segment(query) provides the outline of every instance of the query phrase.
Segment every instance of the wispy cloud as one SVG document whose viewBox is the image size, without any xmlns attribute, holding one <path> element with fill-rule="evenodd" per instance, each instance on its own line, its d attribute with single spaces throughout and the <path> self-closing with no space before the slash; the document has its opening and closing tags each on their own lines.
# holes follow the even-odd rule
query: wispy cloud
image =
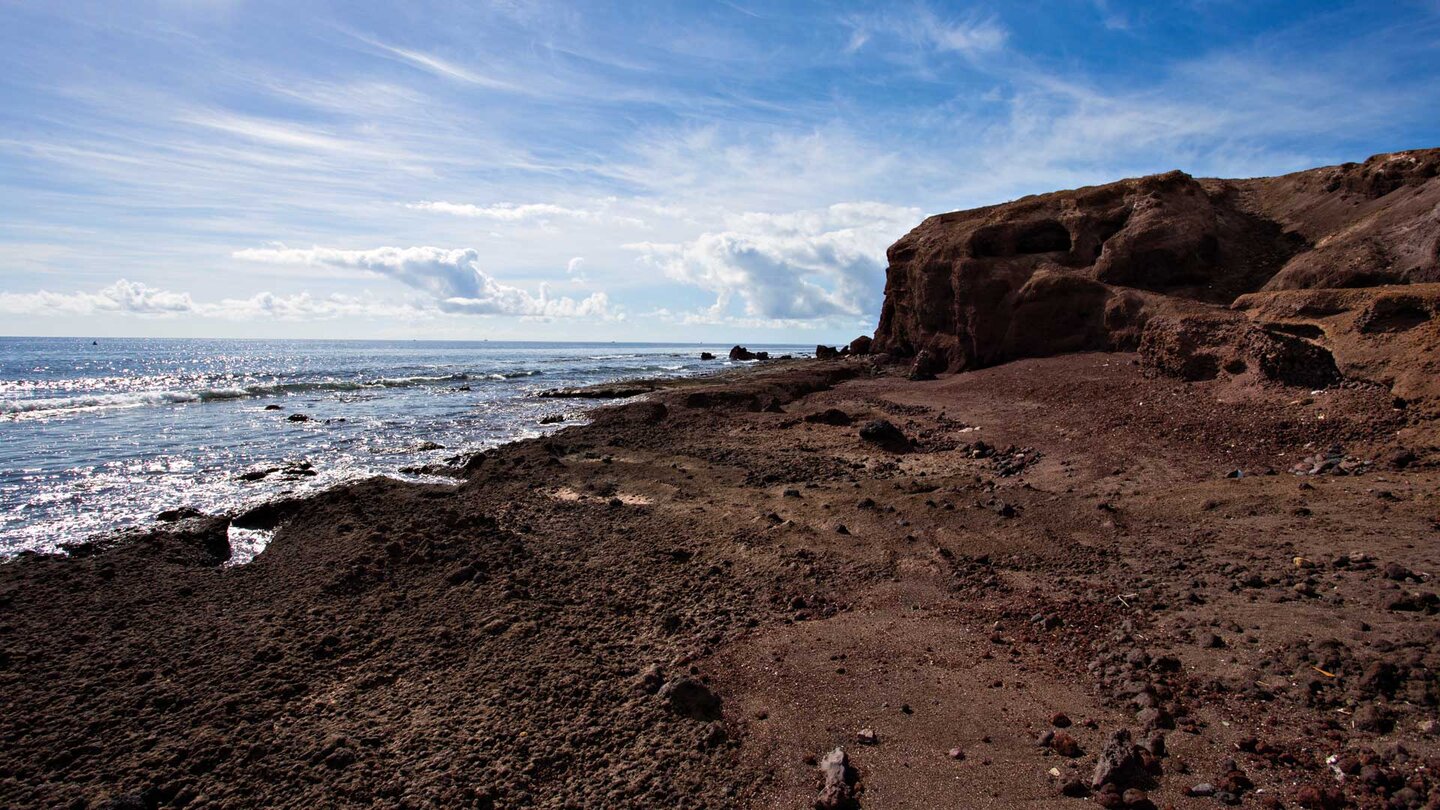
<svg viewBox="0 0 1440 810">
<path fill-rule="evenodd" d="M 546 217 L 571 217 L 586 218 L 592 216 L 593 212 L 585 210 L 541 203 L 528 204 L 500 203 L 487 206 L 439 201 L 423 201 L 405 204 L 407 208 L 465 217 L 489 219 L 510 222 Z"/>
<path fill-rule="evenodd" d="M 473 69 L 435 55 L 421 51 L 391 45 L 370 37 L 356 35 L 357 38 L 384 54 L 439 77 L 495 90 L 514 92 L 521 89 L 518 85 L 480 73 Z"/>
</svg>

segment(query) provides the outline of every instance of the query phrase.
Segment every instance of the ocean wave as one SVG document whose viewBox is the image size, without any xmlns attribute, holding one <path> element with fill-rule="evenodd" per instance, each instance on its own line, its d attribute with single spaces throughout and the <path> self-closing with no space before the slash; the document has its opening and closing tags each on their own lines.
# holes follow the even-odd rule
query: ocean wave
<svg viewBox="0 0 1440 810">
<path fill-rule="evenodd" d="M 347 392 L 384 388 L 402 388 L 439 385 L 476 380 L 505 380 L 536 376 L 539 371 L 527 370 L 492 374 L 455 373 L 446 375 L 381 378 L 360 381 L 350 380 L 323 380 L 182 389 L 90 394 L 64 397 L 0 400 L 0 415 L 18 415 L 169 405 L 276 396 L 288 394 L 329 391 Z"/>
</svg>

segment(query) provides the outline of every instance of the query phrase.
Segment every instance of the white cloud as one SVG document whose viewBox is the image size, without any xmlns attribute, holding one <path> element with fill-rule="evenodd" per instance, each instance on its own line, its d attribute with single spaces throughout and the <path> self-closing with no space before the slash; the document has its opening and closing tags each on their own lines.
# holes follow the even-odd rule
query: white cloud
<svg viewBox="0 0 1440 810">
<path fill-rule="evenodd" d="M 421 314 L 415 305 L 386 303 L 375 300 L 336 295 L 325 298 L 315 298 L 306 293 L 282 297 L 265 291 L 244 299 L 228 298 L 213 302 L 196 302 L 189 293 L 169 291 L 122 279 L 95 292 L 56 293 L 44 290 L 32 293 L 0 293 L 0 312 L 19 315 L 46 316 L 62 315 L 87 316 L 111 314 L 161 318 L 183 316 L 245 320 L 264 318 L 292 321 L 301 321 L 348 317 L 400 317 Z"/>
<path fill-rule="evenodd" d="M 687 243 L 636 243 L 626 245 L 672 278 L 717 294 L 711 317 L 726 318 L 733 303 L 739 302 L 746 317 L 788 320 L 866 315 L 878 308 L 887 246 L 919 221 L 919 209 L 872 203 L 843 203 L 820 209 L 781 214 L 748 213 L 730 217 L 726 231 L 708 232 Z"/>
<path fill-rule="evenodd" d="M 490 219 L 500 221 L 511 222 L 548 217 L 564 217 L 589 218 L 594 215 L 592 211 L 541 203 L 526 204 L 502 203 L 487 206 L 439 201 L 423 201 L 406 204 L 406 208 L 465 217 Z"/>
<path fill-rule="evenodd" d="M 235 258 L 266 263 L 361 269 L 380 276 L 394 279 L 430 295 L 441 311 L 455 313 L 533 317 L 609 317 L 609 300 L 602 291 L 578 301 L 568 297 L 552 298 L 543 283 L 537 296 L 521 288 L 503 284 L 478 268 L 479 254 L 474 248 L 454 249 L 420 246 L 406 248 L 384 247 L 367 250 L 347 250 L 318 247 L 304 249 L 278 248 L 248 249 L 235 252 Z"/>
<path fill-rule="evenodd" d="M 33 293 L 0 293 L 0 311 L 19 315 L 38 314 L 86 315 L 104 313 L 113 313 L 155 316 L 175 315 L 193 312 L 196 306 L 188 293 L 176 293 L 149 287 L 143 284 L 122 279 L 96 292 L 55 293 L 43 290 Z"/>
<path fill-rule="evenodd" d="M 962 18 L 943 18 L 926 5 L 921 5 L 897 11 L 850 17 L 843 22 L 850 28 L 850 37 L 844 51 L 854 53 L 882 37 L 897 40 L 909 46 L 940 52 L 955 52 L 971 57 L 998 52 L 1003 49 L 1009 38 L 1009 31 L 993 17 L 987 17 L 972 13 Z"/>
</svg>

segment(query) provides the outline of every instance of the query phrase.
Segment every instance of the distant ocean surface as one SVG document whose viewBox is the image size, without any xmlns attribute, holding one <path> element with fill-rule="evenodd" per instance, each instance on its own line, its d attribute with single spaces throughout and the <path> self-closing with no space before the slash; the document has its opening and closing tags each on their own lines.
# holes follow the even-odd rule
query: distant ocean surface
<svg viewBox="0 0 1440 810">
<path fill-rule="evenodd" d="M 45 551 L 118 527 L 149 522 L 158 511 L 187 505 L 210 513 L 239 509 L 284 494 L 309 492 L 378 473 L 405 478 L 400 469 L 431 463 L 564 426 L 540 426 L 542 416 L 565 413 L 571 419 L 594 402 L 539 399 L 538 391 L 632 378 L 695 375 L 726 368 L 729 346 L 595 343 L 134 339 L 0 338 L 0 556 L 28 549 Z M 315 475 L 271 474 L 254 482 L 239 479 L 242 473 L 307 462 Z M 797 346 L 752 345 L 777 354 L 804 350 Z M 717 361 L 700 361 L 701 350 L 715 352 Z M 289 422 L 291 414 L 306 414 L 310 421 Z"/>
</svg>

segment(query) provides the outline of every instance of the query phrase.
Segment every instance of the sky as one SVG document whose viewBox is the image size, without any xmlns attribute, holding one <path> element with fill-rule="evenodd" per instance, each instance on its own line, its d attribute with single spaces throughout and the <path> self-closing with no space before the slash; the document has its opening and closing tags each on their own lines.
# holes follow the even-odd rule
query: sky
<svg viewBox="0 0 1440 810">
<path fill-rule="evenodd" d="M 1440 0 L 1346 2 L 1027 0 L 988 3 L 590 2 L 399 0 L 0 0 L 0 335 L 839 342 L 874 329 L 884 291 L 885 248 L 930 214 L 1001 202 L 1018 196 L 1179 168 L 1198 176 L 1259 177 L 1440 143 Z"/>
</svg>

